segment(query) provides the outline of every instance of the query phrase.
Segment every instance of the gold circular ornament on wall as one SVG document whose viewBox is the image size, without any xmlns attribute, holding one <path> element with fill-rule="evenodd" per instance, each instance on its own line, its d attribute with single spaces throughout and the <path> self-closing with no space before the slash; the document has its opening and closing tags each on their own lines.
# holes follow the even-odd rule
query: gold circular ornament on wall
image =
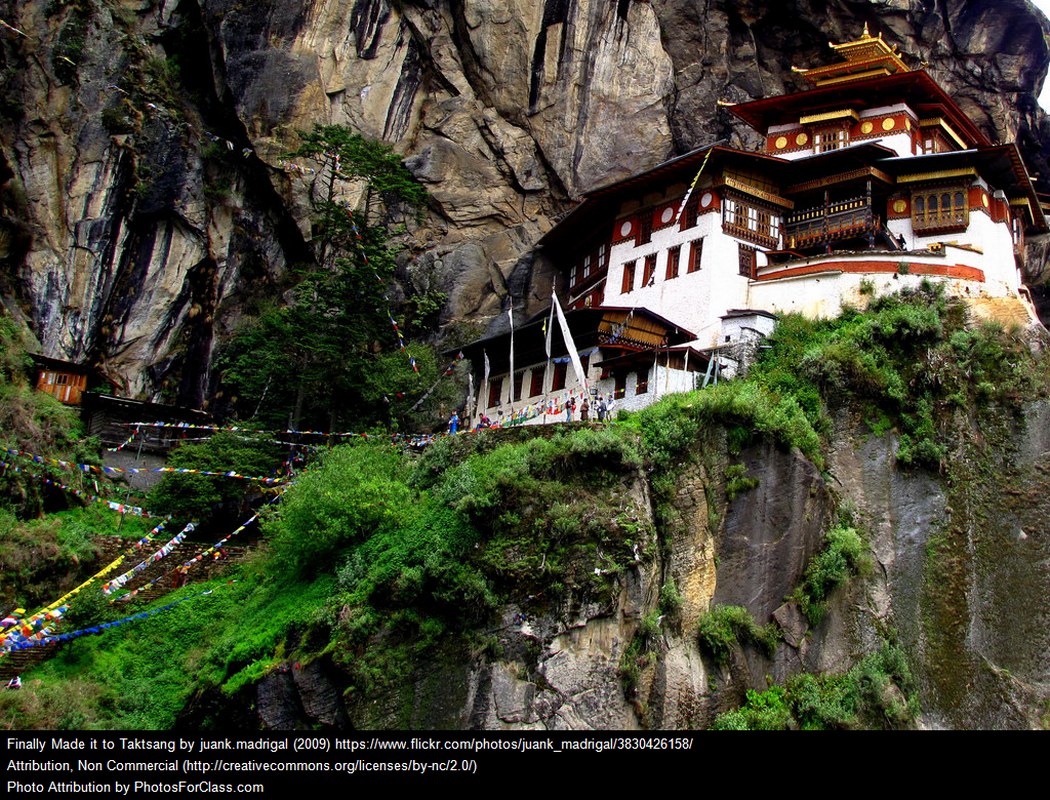
<svg viewBox="0 0 1050 800">
<path fill-rule="evenodd" d="M 786 147 L 788 143 L 788 139 L 784 136 L 779 136 L 775 141 L 775 147 L 778 149 L 782 149 Z"/>
<path fill-rule="evenodd" d="M 907 131 L 910 131 L 912 127 L 910 120 L 911 119 L 905 118 L 904 124 Z"/>
<path fill-rule="evenodd" d="M 883 130 L 887 131 L 892 130 L 895 126 L 895 120 L 892 118 L 887 118 L 883 120 L 882 125 Z"/>
<path fill-rule="evenodd" d="M 809 139 L 808 134 L 804 132 L 797 134 L 795 139 L 796 145 L 801 146 L 806 145 Z"/>
<path fill-rule="evenodd" d="M 861 126 L 861 132 L 864 134 L 869 134 L 873 131 L 874 125 L 869 121 L 865 121 Z"/>
<path fill-rule="evenodd" d="M 982 204 L 986 209 L 990 207 L 990 203 L 989 198 L 987 194 L 982 193 Z"/>
<path fill-rule="evenodd" d="M 907 202 L 902 199 L 898 199 L 893 202 L 892 208 L 894 212 L 899 214 L 905 212 L 907 208 Z"/>
</svg>

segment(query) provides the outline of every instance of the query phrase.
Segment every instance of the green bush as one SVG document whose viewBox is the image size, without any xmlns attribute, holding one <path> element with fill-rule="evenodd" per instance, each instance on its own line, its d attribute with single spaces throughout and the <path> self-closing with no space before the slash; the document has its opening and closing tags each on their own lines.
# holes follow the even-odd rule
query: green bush
<svg viewBox="0 0 1050 800">
<path fill-rule="evenodd" d="M 698 637 L 701 648 L 719 664 L 727 664 L 732 648 L 738 644 L 756 646 L 771 658 L 780 640 L 780 633 L 778 627 L 772 623 L 765 626 L 758 625 L 747 609 L 741 606 L 717 605 L 714 609 L 702 615 L 698 621 Z"/>
<path fill-rule="evenodd" d="M 332 570 L 349 547 L 376 535 L 392 533 L 414 521 L 419 515 L 418 495 L 406 484 L 410 469 L 401 453 L 385 443 L 361 443 L 337 447 L 323 454 L 320 466 L 300 475 L 275 512 L 264 522 L 263 529 L 269 541 L 274 569 L 288 575 L 305 576 L 315 570 Z"/>
<path fill-rule="evenodd" d="M 910 726 L 918 712 L 916 687 L 903 650 L 897 645 L 883 642 L 878 651 L 866 656 L 846 673 L 819 675 L 804 673 L 790 677 L 784 686 L 774 685 L 764 692 L 748 690 L 743 707 L 718 715 L 711 728 L 718 730 L 772 730 L 795 729 L 810 730 L 866 728 L 892 729 Z"/>
<path fill-rule="evenodd" d="M 150 492 L 149 505 L 157 513 L 170 514 L 181 520 L 204 520 L 214 516 L 219 506 L 228 505 L 227 522 L 242 516 L 247 509 L 246 501 L 258 495 L 258 484 L 240 479 L 187 473 L 170 473 Z M 168 454 L 165 465 L 174 468 L 222 472 L 234 471 L 242 475 L 266 477 L 272 475 L 281 458 L 281 449 L 265 437 L 241 432 L 219 432 L 205 442 L 180 445 Z"/>
<path fill-rule="evenodd" d="M 725 473 L 726 485 L 726 498 L 732 502 L 739 493 L 749 491 L 755 488 L 759 485 L 759 480 L 747 475 L 746 467 L 742 464 L 737 464 L 728 466 Z"/>
<path fill-rule="evenodd" d="M 833 590 L 853 577 L 870 569 L 871 561 L 867 545 L 855 528 L 838 524 L 826 533 L 824 549 L 812 558 L 804 573 L 802 583 L 791 596 L 812 625 L 818 625 L 823 619 L 826 609 L 826 599 Z"/>
</svg>

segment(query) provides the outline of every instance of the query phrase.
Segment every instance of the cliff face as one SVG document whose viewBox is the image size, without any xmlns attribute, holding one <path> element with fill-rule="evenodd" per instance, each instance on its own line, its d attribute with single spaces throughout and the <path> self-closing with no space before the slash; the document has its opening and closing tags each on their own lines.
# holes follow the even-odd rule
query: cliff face
<svg viewBox="0 0 1050 800">
<path fill-rule="evenodd" d="M 26 317 L 48 356 L 97 361 L 133 395 L 201 404 L 213 389 L 212 352 L 255 301 L 282 294 L 289 264 L 310 258 L 306 199 L 314 176 L 281 158 L 295 144 L 295 132 L 318 122 L 340 124 L 393 144 L 432 195 L 428 218 L 409 234 L 400 280 L 405 285 L 439 285 L 450 293 L 444 323 L 491 319 L 508 300 L 531 310 L 546 298 L 551 276 L 534 267 L 530 247 L 579 193 L 656 164 L 669 156 L 723 137 L 746 147 L 756 143 L 715 105 L 799 89 L 789 66 L 827 63 L 826 41 L 850 39 L 868 22 L 916 63 L 921 60 L 993 139 L 1018 140 L 1037 173 L 1050 153 L 1050 124 L 1032 96 L 1048 67 L 1044 22 L 1026 2 L 855 2 L 723 3 L 484 0 L 338 0 L 295 4 L 222 0 L 87 0 L 4 3 L 0 3 L 3 103 L 0 112 L 0 229 L 1 291 Z M 1046 257 L 1036 245 L 1031 270 L 1041 276 Z"/>
<path fill-rule="evenodd" d="M 673 498 L 655 499 L 642 475 L 624 476 L 618 490 L 624 510 L 646 536 L 639 538 L 635 563 L 610 577 L 612 591 L 598 599 L 575 588 L 536 596 L 522 592 L 482 634 L 490 641 L 481 653 L 451 645 L 369 695 L 345 692 L 348 677 L 324 657 L 292 670 L 272 671 L 240 698 L 262 727 L 554 729 L 692 729 L 709 727 L 718 714 L 740 705 L 748 688 L 760 691 L 800 673 L 844 673 L 891 639 L 906 652 L 915 683 L 918 714 L 913 724 L 926 728 L 1028 729 L 1044 727 L 1050 680 L 1050 585 L 1046 565 L 1048 409 L 1045 401 L 1028 404 L 1023 414 L 976 430 L 960 415 L 953 436 L 952 464 L 944 480 L 924 471 L 904 472 L 895 465 L 896 438 L 857 433 L 858 423 L 843 412 L 836 421 L 828 470 L 823 474 L 797 452 L 757 443 L 731 456 L 725 429 L 716 425 L 704 430 L 688 449 L 700 455 L 675 476 Z M 831 593 L 824 620 L 812 626 L 789 598 L 823 541 L 824 532 L 842 504 L 852 507 L 870 547 L 874 569 Z M 718 605 L 743 606 L 761 624 L 772 623 L 781 637 L 773 651 L 738 642 L 721 664 L 700 646 L 697 633 L 702 615 Z M 734 464 L 758 482 L 749 491 L 726 492 Z M 672 612 L 661 588 L 676 585 L 680 600 Z M 580 519 L 594 514 L 584 498 L 573 509 Z M 196 702 L 187 712 L 191 722 L 206 703 Z M 664 545 L 653 545 L 657 530 Z"/>
</svg>

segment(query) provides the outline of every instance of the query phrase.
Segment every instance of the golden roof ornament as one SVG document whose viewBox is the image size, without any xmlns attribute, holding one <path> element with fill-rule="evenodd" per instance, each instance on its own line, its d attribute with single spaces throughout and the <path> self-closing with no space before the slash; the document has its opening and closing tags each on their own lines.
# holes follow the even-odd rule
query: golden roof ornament
<svg viewBox="0 0 1050 800">
<path fill-rule="evenodd" d="M 866 22 L 861 37 L 851 41 L 840 43 L 829 42 L 829 46 L 844 60 L 827 66 L 805 69 L 792 67 L 792 71 L 802 75 L 815 86 L 830 85 L 882 75 L 887 75 L 911 71 L 900 56 L 896 46 L 891 46 L 884 41 L 881 31 L 877 36 L 872 36 Z"/>
</svg>

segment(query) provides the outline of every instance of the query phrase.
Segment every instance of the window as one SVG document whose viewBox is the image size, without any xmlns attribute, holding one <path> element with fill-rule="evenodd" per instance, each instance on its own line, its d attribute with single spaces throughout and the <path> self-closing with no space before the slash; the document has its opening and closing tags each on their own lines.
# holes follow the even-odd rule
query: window
<svg viewBox="0 0 1050 800">
<path fill-rule="evenodd" d="M 489 394 L 487 407 L 491 408 L 499 405 L 501 401 L 503 380 L 501 376 L 500 378 L 491 378 L 489 385 Z"/>
<path fill-rule="evenodd" d="M 925 234 L 965 230 L 969 222 L 968 198 L 966 189 L 960 186 L 918 190 L 912 196 L 912 221 L 913 229 L 916 233 Z"/>
<path fill-rule="evenodd" d="M 641 213 L 639 221 L 639 232 L 636 241 L 636 246 L 650 242 L 653 228 L 653 213 L 651 209 Z"/>
<path fill-rule="evenodd" d="M 779 246 L 780 216 L 770 208 L 737 199 L 727 198 L 723 205 L 723 230 L 732 236 L 750 241 L 763 246 L 774 248 Z"/>
<path fill-rule="evenodd" d="M 584 256 L 583 265 L 583 277 L 584 279 L 588 278 L 591 272 L 591 265 L 592 259 L 591 255 Z"/>
<path fill-rule="evenodd" d="M 699 203 L 695 199 L 686 209 L 683 215 L 685 219 L 685 228 L 691 228 L 696 226 L 698 222 L 699 210 Z"/>
<path fill-rule="evenodd" d="M 604 270 L 606 266 L 608 250 L 608 244 L 604 244 L 599 247 L 597 257 L 597 267 L 598 271 Z"/>
<path fill-rule="evenodd" d="M 645 394 L 648 390 L 648 372 L 637 372 L 635 392 L 637 394 Z"/>
<path fill-rule="evenodd" d="M 569 286 L 575 286 L 577 282 L 578 276 L 578 269 L 576 264 L 573 264 L 570 271 L 569 282 Z"/>
<path fill-rule="evenodd" d="M 518 402 L 521 398 L 523 384 L 525 372 L 523 369 L 514 374 L 513 387 L 512 402 Z"/>
<path fill-rule="evenodd" d="M 535 397 L 542 394 L 546 368 L 545 366 L 533 368 L 531 373 L 530 390 L 529 397 Z"/>
<path fill-rule="evenodd" d="M 749 278 L 754 278 L 755 274 L 757 261 L 756 254 L 756 248 L 740 244 L 738 253 L 739 261 L 739 274 Z"/>
<path fill-rule="evenodd" d="M 624 294 L 631 292 L 633 288 L 635 273 L 635 262 L 631 261 L 624 264 L 624 269 L 621 289 L 621 293 Z"/>
<path fill-rule="evenodd" d="M 625 396 L 626 390 L 627 373 L 621 372 L 614 376 L 615 380 L 614 389 L 614 399 L 621 399 Z"/>
<path fill-rule="evenodd" d="M 566 381 L 567 367 L 568 366 L 567 362 L 563 362 L 559 363 L 555 363 L 554 368 L 551 391 L 555 391 L 564 389 Z"/>
<path fill-rule="evenodd" d="M 818 153 L 842 148 L 849 144 L 849 136 L 848 129 L 838 126 L 815 130 L 813 138 L 814 142 L 814 150 Z"/>
<path fill-rule="evenodd" d="M 736 201 L 731 198 L 727 198 L 723 205 L 723 210 L 724 214 L 723 218 L 724 224 L 733 225 L 737 224 L 737 210 L 738 206 Z"/>
<path fill-rule="evenodd" d="M 666 271 L 666 279 L 669 280 L 678 277 L 679 269 L 680 247 L 676 246 L 669 249 L 668 253 Z"/>
<path fill-rule="evenodd" d="M 647 287 L 653 284 L 656 266 L 657 256 L 655 253 L 645 257 L 642 281 L 642 287 Z"/>
<path fill-rule="evenodd" d="M 694 240 L 690 244 L 690 251 L 687 272 L 691 273 L 699 271 L 701 265 L 703 238 Z"/>
</svg>

